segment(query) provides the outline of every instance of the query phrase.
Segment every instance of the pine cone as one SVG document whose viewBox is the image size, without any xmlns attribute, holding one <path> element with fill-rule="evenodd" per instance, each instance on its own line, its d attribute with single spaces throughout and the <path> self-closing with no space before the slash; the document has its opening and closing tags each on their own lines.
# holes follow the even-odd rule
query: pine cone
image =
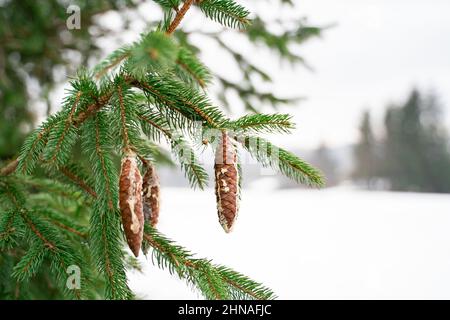
<svg viewBox="0 0 450 320">
<path fill-rule="evenodd" d="M 157 225 L 159 216 L 160 200 L 160 185 L 158 176 L 157 176 L 155 167 L 151 164 L 149 164 L 143 178 L 143 208 L 145 221 L 149 221 L 153 227 Z"/>
<path fill-rule="evenodd" d="M 121 167 L 121 171 L 119 183 L 119 205 L 121 213 L 123 226 L 128 244 L 131 250 L 136 257 L 138 256 L 143 238 L 144 216 L 143 212 L 142 189 L 142 178 L 137 163 L 135 153 L 129 152 L 122 160 Z"/>
<path fill-rule="evenodd" d="M 217 203 L 219 222 L 227 233 L 231 231 L 238 214 L 239 174 L 237 163 L 237 157 L 236 148 L 232 141 L 225 131 L 222 134 L 216 150 L 214 171 L 215 169 L 215 188 Z"/>
</svg>

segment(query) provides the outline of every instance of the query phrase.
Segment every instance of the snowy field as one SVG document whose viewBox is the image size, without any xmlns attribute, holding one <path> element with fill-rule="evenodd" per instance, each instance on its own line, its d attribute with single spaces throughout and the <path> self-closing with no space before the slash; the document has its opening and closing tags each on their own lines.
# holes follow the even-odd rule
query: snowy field
<svg viewBox="0 0 450 320">
<path fill-rule="evenodd" d="M 450 299 L 450 195 L 371 192 L 336 189 L 320 190 L 287 190 L 277 191 L 245 190 L 239 216 L 234 232 L 225 235 L 217 220 L 214 194 L 212 190 L 197 192 L 186 189 L 164 188 L 163 192 L 160 230 L 165 234 L 202 257 L 207 257 L 233 268 L 272 288 L 280 299 Z M 130 272 L 131 286 L 140 297 L 147 299 L 196 299 L 201 298 L 181 281 L 152 265 L 150 260 L 141 258 L 145 274 Z"/>
</svg>

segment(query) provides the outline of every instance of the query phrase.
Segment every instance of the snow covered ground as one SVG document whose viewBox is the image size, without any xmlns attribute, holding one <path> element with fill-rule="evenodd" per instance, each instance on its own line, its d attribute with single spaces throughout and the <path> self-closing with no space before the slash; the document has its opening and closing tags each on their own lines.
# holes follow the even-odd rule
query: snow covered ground
<svg viewBox="0 0 450 320">
<path fill-rule="evenodd" d="M 450 299 L 450 195 L 403 193 L 369 192 L 340 189 L 310 190 L 245 190 L 239 217 L 233 232 L 227 235 L 222 230 L 217 220 L 213 190 L 195 191 L 186 189 L 164 188 L 163 193 L 160 229 L 165 234 L 199 255 L 231 267 L 272 288 L 281 299 Z M 194 299 L 201 298 L 181 281 L 152 265 L 151 261 L 141 257 L 145 274 L 130 272 L 131 287 L 142 297 L 149 299 Z"/>
</svg>

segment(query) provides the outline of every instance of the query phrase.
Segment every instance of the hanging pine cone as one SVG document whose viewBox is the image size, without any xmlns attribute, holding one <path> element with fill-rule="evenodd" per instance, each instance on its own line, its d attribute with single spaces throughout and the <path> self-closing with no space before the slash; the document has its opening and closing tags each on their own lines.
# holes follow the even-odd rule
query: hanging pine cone
<svg viewBox="0 0 450 320">
<path fill-rule="evenodd" d="M 219 221 L 222 226 L 227 233 L 231 231 L 238 214 L 239 174 L 237 163 L 237 157 L 236 148 L 232 141 L 225 131 L 223 131 L 216 149 L 215 162 L 214 171 L 215 169 L 215 190 L 217 202 Z"/>
<path fill-rule="evenodd" d="M 144 174 L 143 181 L 143 208 L 145 221 L 149 221 L 152 226 L 156 226 L 158 222 L 159 215 L 160 195 L 160 188 L 159 179 L 156 173 L 156 169 L 152 164 L 148 164 L 146 173 Z"/>
<path fill-rule="evenodd" d="M 121 171 L 119 183 L 119 205 L 121 213 L 123 226 L 128 244 L 131 250 L 136 257 L 139 255 L 139 252 L 143 238 L 144 216 L 143 212 L 142 189 L 142 178 L 137 163 L 135 154 L 129 151 L 126 156 L 122 159 L 121 166 Z"/>
</svg>

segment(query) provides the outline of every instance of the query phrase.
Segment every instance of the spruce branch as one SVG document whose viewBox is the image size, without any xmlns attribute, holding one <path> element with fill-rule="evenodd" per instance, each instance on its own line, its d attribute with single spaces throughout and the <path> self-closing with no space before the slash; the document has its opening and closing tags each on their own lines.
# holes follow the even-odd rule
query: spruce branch
<svg viewBox="0 0 450 320">
<path fill-rule="evenodd" d="M 9 247 L 16 243 L 13 236 L 19 232 L 20 228 L 17 217 L 18 215 L 18 210 L 11 210 L 2 213 L 0 217 L 0 248 Z"/>
<path fill-rule="evenodd" d="M 59 168 L 62 174 L 90 195 L 92 196 L 96 196 L 96 194 L 94 190 L 89 186 L 87 182 L 83 180 L 83 178 L 77 175 L 77 174 L 70 170 L 70 168 L 66 166 Z"/>
<path fill-rule="evenodd" d="M 24 143 L 20 154 L 17 160 L 17 168 L 21 173 L 30 174 L 39 160 L 39 158 L 44 149 L 47 144 L 49 134 L 61 119 L 62 111 L 53 116 L 50 116 L 45 123 L 38 128 L 28 137 Z M 77 128 L 87 119 L 107 104 L 112 94 L 112 91 L 106 93 L 98 98 L 95 99 L 96 101 L 88 106 L 85 110 L 81 112 L 73 119 L 69 125 Z M 7 167 L 1 170 L 3 176 L 11 174 L 16 170 L 12 170 L 16 162 L 13 162 L 10 167 Z"/>
<path fill-rule="evenodd" d="M 126 151 L 130 151 L 130 145 L 128 133 L 127 123 L 125 109 L 124 101 L 123 100 L 122 89 L 121 85 L 117 85 L 117 92 L 119 103 L 120 111 L 121 127 L 121 131 L 124 143 L 124 147 Z"/>
<path fill-rule="evenodd" d="M 125 60 L 130 56 L 131 52 L 131 48 L 127 46 L 114 51 L 114 52 L 107 57 L 94 67 L 93 71 L 94 77 L 98 80 L 104 78 L 109 72 L 117 67 Z"/>
<path fill-rule="evenodd" d="M 251 136 L 238 136 L 237 139 L 251 155 L 257 159 L 264 167 L 271 167 L 276 170 L 295 181 L 299 183 L 320 187 L 324 184 L 324 179 L 322 173 L 292 153 L 276 146 L 275 146 L 263 138 Z"/>
<path fill-rule="evenodd" d="M 57 121 L 57 115 L 52 117 L 51 117 L 42 125 L 31 134 L 25 141 L 22 147 L 21 152 L 18 158 L 17 170 L 21 173 L 30 174 L 34 169 L 38 160 L 46 145 L 49 133 L 51 129 Z M 12 174 L 14 172 L 9 170 L 8 174 Z"/>
<path fill-rule="evenodd" d="M 171 145 L 172 150 L 181 166 L 182 169 L 185 173 L 186 178 L 189 180 L 191 187 L 195 188 L 197 187 L 202 190 L 208 185 L 209 177 L 206 171 L 200 163 L 194 151 L 188 143 L 187 141 L 180 137 L 179 137 L 174 140 L 172 140 Z"/>
<path fill-rule="evenodd" d="M 65 224 L 60 221 L 56 219 L 52 219 L 51 217 L 46 217 L 45 219 L 47 220 L 57 227 L 62 229 L 63 230 L 78 236 L 82 238 L 87 238 L 87 233 L 76 229 L 72 227 L 67 224 Z M 60 217 L 59 217 L 60 219 L 62 218 Z"/>
<path fill-rule="evenodd" d="M 124 69 L 130 74 L 139 79 L 144 77 L 150 73 L 155 73 L 162 74 L 166 73 L 174 67 L 176 63 L 179 48 L 174 41 L 169 35 L 159 31 L 154 31 L 143 35 L 139 41 L 130 47 L 128 57 L 124 65 Z"/>
<path fill-rule="evenodd" d="M 194 151 L 188 142 L 180 136 L 172 134 L 167 123 L 159 114 L 148 112 L 140 112 L 139 117 L 143 122 L 155 128 L 165 134 L 170 142 L 172 153 L 175 155 L 192 187 L 198 187 L 202 189 L 207 186 L 209 177 L 206 171 L 200 163 Z M 143 128 L 145 133 L 149 136 L 155 135 L 152 130 L 144 125 Z"/>
<path fill-rule="evenodd" d="M 22 218 L 24 222 L 31 230 L 36 236 L 43 244 L 47 249 L 54 250 L 57 246 L 51 241 L 46 238 L 32 220 L 25 211 L 26 210 L 21 210 L 19 213 Z"/>
<path fill-rule="evenodd" d="M 197 0 L 196 3 L 207 17 L 221 24 L 231 28 L 238 28 L 243 29 L 249 25 L 250 21 L 248 18 L 249 12 L 242 6 L 238 4 L 232 0 Z"/>
<path fill-rule="evenodd" d="M 165 9 L 172 9 L 176 11 L 176 12 L 179 11 L 178 7 L 179 7 L 181 0 L 152 0 L 155 2 Z"/>
<path fill-rule="evenodd" d="M 241 133 L 251 132 L 256 133 L 288 133 L 295 128 L 294 124 L 291 120 L 293 116 L 286 114 L 254 114 L 252 115 L 246 115 L 234 121 L 230 121 L 229 127 L 234 130 Z"/>
<path fill-rule="evenodd" d="M 210 72 L 206 66 L 198 60 L 194 54 L 191 51 L 184 47 L 181 47 L 178 53 L 178 57 L 176 61 L 176 66 L 175 70 L 182 80 L 186 83 L 196 84 L 202 88 L 206 88 L 207 84 L 210 82 L 212 77 Z"/>
<path fill-rule="evenodd" d="M 77 135 L 76 127 L 73 126 L 73 118 L 79 104 L 82 92 L 78 91 L 66 99 L 66 105 L 60 114 L 60 118 L 51 131 L 48 138 L 47 144 L 44 151 L 44 159 L 48 161 L 48 164 L 53 165 L 64 164 L 70 156 L 70 152 L 72 147 L 76 141 Z"/>
<path fill-rule="evenodd" d="M 269 289 L 237 272 L 223 266 L 212 264 L 209 260 L 196 258 L 186 249 L 174 243 L 162 235 L 155 229 L 146 224 L 144 237 L 145 241 L 153 248 L 152 257 L 160 268 L 164 269 L 168 269 L 170 273 L 177 274 L 180 278 L 185 280 L 191 285 L 198 288 L 209 299 L 230 299 L 241 298 L 263 300 L 271 299 L 275 298 L 274 293 Z"/>
<path fill-rule="evenodd" d="M 34 276 L 41 266 L 45 257 L 46 253 L 46 248 L 39 242 L 34 242 L 30 247 L 27 252 L 15 266 L 12 275 L 17 281 L 21 282 L 29 279 Z"/>
<path fill-rule="evenodd" d="M 167 107 L 194 121 L 201 121 L 213 128 L 218 128 L 226 120 L 223 114 L 217 107 L 212 107 L 208 98 L 204 95 L 176 80 L 164 78 L 156 76 L 151 76 L 144 82 L 128 78 L 131 84 L 149 94 L 163 107 Z"/>
<path fill-rule="evenodd" d="M 181 9 L 177 10 L 177 13 L 174 19 L 166 31 L 169 35 L 173 33 L 176 29 L 195 0 L 185 0 L 183 6 L 182 5 Z"/>
<path fill-rule="evenodd" d="M 92 170 L 95 182 L 95 200 L 91 215 L 89 235 L 90 245 L 93 251 L 97 266 L 102 273 L 106 278 L 106 296 L 110 299 L 129 299 L 132 295 L 128 286 L 124 266 L 124 254 L 122 248 L 122 233 L 120 227 L 120 216 L 117 210 L 118 196 L 118 177 L 113 163 L 110 157 L 112 138 L 108 130 L 106 113 L 102 112 L 98 112 L 95 116 L 87 121 L 83 128 L 84 137 L 83 142 L 84 149 L 90 158 L 93 165 Z"/>
<path fill-rule="evenodd" d="M 30 176 L 16 175 L 9 178 L 16 184 L 20 184 L 29 191 L 38 194 L 50 194 L 55 197 L 60 197 L 76 201 L 82 201 L 86 199 L 83 195 L 78 188 L 60 182 L 53 179 L 38 178 L 34 178 Z"/>
<path fill-rule="evenodd" d="M 111 91 L 107 91 L 102 95 L 98 97 L 95 98 L 95 102 L 89 105 L 86 109 L 86 110 L 78 114 L 78 116 L 74 119 L 73 124 L 73 126 L 78 127 L 87 119 L 98 111 L 106 105 L 109 101 L 113 92 Z"/>
<path fill-rule="evenodd" d="M 27 240 L 31 246 L 28 254 L 24 256 L 14 270 L 14 276 L 20 279 L 25 279 L 30 277 L 34 274 L 41 263 L 41 259 L 45 256 L 49 258 L 51 263 L 51 268 L 56 276 L 58 281 L 67 294 L 79 299 L 83 297 L 83 290 L 78 289 L 68 290 L 65 286 L 66 271 L 69 266 L 76 265 L 81 268 L 85 267 L 84 263 L 70 245 L 59 233 L 53 226 L 39 217 L 40 212 L 29 211 L 23 208 L 18 213 L 28 230 Z M 88 279 L 82 275 L 82 282 Z"/>
<path fill-rule="evenodd" d="M 0 179 L 0 204 L 7 207 L 7 208 L 12 209 L 18 210 L 23 207 L 23 205 L 25 202 L 25 198 L 23 190 L 21 185 L 15 184 L 12 180 L 8 178 Z"/>
<path fill-rule="evenodd" d="M 92 170 L 96 187 L 95 190 L 96 194 L 100 196 L 106 204 L 105 209 L 113 210 L 115 207 L 118 200 L 117 195 L 117 174 L 114 169 L 114 165 L 110 157 L 110 145 L 112 138 L 107 129 L 106 123 L 107 119 L 105 114 L 99 111 L 93 118 L 86 122 L 84 129 L 83 143 L 84 151 L 89 157 L 93 165 Z"/>
<path fill-rule="evenodd" d="M 141 125 L 143 130 L 146 135 L 154 140 L 160 140 L 160 133 L 163 133 L 170 141 L 172 138 L 172 134 L 168 126 L 167 122 L 163 119 L 159 113 L 148 111 L 150 110 L 141 110 L 138 115 L 138 116 L 141 121 Z"/>
</svg>

